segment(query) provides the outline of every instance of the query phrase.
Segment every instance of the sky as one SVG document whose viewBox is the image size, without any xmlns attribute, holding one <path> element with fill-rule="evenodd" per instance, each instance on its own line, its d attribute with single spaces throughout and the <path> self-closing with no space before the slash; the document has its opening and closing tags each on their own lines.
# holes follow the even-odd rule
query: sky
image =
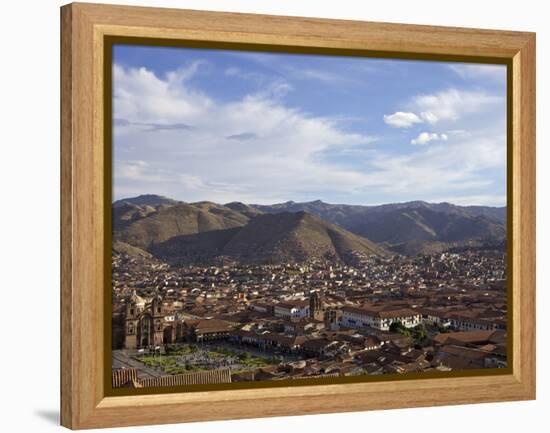
<svg viewBox="0 0 550 433">
<path fill-rule="evenodd" d="M 259 204 L 321 200 L 331 203 L 371 205 L 419 200 L 467 205 L 502 206 L 506 204 L 506 66 L 441 62 L 200 49 L 115 45 L 113 49 L 113 200 L 144 194 L 157 194 L 188 202 L 207 200 L 220 203 L 236 201 Z"/>
</svg>

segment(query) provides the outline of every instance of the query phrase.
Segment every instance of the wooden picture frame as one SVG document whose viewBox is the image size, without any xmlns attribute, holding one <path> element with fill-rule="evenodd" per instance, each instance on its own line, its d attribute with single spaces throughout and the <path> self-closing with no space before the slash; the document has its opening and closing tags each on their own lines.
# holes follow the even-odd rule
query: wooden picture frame
<svg viewBox="0 0 550 433">
<path fill-rule="evenodd" d="M 61 7 L 61 369 L 61 425 L 74 429 L 354 411 L 410 407 L 535 399 L 535 37 L 533 33 L 257 15 L 75 3 Z M 105 386 L 105 324 L 107 307 L 110 302 L 104 291 L 105 252 L 104 233 L 111 224 L 104 211 L 105 198 L 110 194 L 104 162 L 107 157 L 104 145 L 109 133 L 104 126 L 105 105 L 111 103 L 103 97 L 106 37 L 157 38 L 165 42 L 183 40 L 199 45 L 234 44 L 268 50 L 321 52 L 342 50 L 357 55 L 422 59 L 452 58 L 456 60 L 488 62 L 492 59 L 508 65 L 509 169 L 508 189 L 512 255 L 509 260 L 512 321 L 512 368 L 504 374 L 331 384 L 174 393 L 149 395 L 107 396 Z"/>
</svg>

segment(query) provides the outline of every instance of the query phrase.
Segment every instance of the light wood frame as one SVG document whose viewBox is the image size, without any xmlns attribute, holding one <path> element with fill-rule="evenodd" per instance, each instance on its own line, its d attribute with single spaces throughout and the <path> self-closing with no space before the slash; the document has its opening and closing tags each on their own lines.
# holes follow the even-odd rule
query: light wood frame
<svg viewBox="0 0 550 433">
<path fill-rule="evenodd" d="M 271 16 L 75 3 L 61 8 L 61 99 L 61 401 L 61 424 L 72 429 L 322 413 L 483 402 L 535 399 L 535 37 L 533 33 Z M 104 391 L 104 303 L 103 276 L 104 188 L 103 105 L 103 42 L 106 35 L 130 36 L 299 47 L 315 47 L 406 55 L 443 55 L 505 59 L 511 62 L 512 107 L 508 107 L 512 120 L 509 188 L 513 198 L 510 207 L 513 255 L 508 259 L 513 271 L 512 278 L 513 370 L 510 374 L 498 375 L 289 387 L 107 397 Z"/>
</svg>

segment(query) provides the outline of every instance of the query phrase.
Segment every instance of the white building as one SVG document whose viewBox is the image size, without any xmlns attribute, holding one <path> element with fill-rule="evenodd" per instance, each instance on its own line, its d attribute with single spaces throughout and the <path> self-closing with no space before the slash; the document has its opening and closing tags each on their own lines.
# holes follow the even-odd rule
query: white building
<svg viewBox="0 0 550 433">
<path fill-rule="evenodd" d="M 420 313 L 422 314 L 422 319 L 423 323 L 428 325 L 435 326 L 446 327 L 451 326 L 450 320 L 448 319 L 449 313 L 445 311 L 432 309 L 420 309 Z"/>
<path fill-rule="evenodd" d="M 347 306 L 342 308 L 342 316 L 340 321 L 342 326 L 359 329 L 372 327 L 378 330 L 388 331 L 393 322 L 401 322 L 406 328 L 412 328 L 422 323 L 422 317 L 420 313 L 410 309 L 403 309 L 386 311 L 382 311 L 364 308 L 352 307 Z"/>
<path fill-rule="evenodd" d="M 463 316 L 459 314 L 455 314 L 450 316 L 450 323 L 452 327 L 458 330 L 463 331 L 476 331 L 480 330 L 484 331 L 496 329 L 496 326 L 491 319 L 479 319 L 468 317 Z"/>
<path fill-rule="evenodd" d="M 295 318 L 304 318 L 309 316 L 309 301 L 294 301 L 292 302 L 283 302 L 279 303 L 274 306 L 274 316 L 288 319 Z"/>
</svg>

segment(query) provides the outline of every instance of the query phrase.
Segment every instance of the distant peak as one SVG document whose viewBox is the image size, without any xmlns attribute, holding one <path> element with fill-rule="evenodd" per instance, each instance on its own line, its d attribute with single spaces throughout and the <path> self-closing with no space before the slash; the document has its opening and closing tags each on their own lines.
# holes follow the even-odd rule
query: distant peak
<svg viewBox="0 0 550 433">
<path fill-rule="evenodd" d="M 165 196 L 164 196 L 156 194 L 142 194 L 135 197 L 136 198 L 152 198 L 169 199 Z"/>
<path fill-rule="evenodd" d="M 128 204 L 140 206 L 145 205 L 157 206 L 160 205 L 173 205 L 179 203 L 178 201 L 161 195 L 153 194 L 144 194 L 133 197 L 123 198 L 114 202 L 113 203 L 113 207 L 117 207 Z"/>
<path fill-rule="evenodd" d="M 200 201 L 191 203 L 189 204 L 196 206 L 220 206 L 216 203 L 211 201 L 203 200 L 205 201 Z"/>
<path fill-rule="evenodd" d="M 254 210 L 252 209 L 254 208 L 242 202 L 238 201 L 235 201 L 224 204 L 223 206 L 233 210 L 245 212 Z"/>
</svg>

